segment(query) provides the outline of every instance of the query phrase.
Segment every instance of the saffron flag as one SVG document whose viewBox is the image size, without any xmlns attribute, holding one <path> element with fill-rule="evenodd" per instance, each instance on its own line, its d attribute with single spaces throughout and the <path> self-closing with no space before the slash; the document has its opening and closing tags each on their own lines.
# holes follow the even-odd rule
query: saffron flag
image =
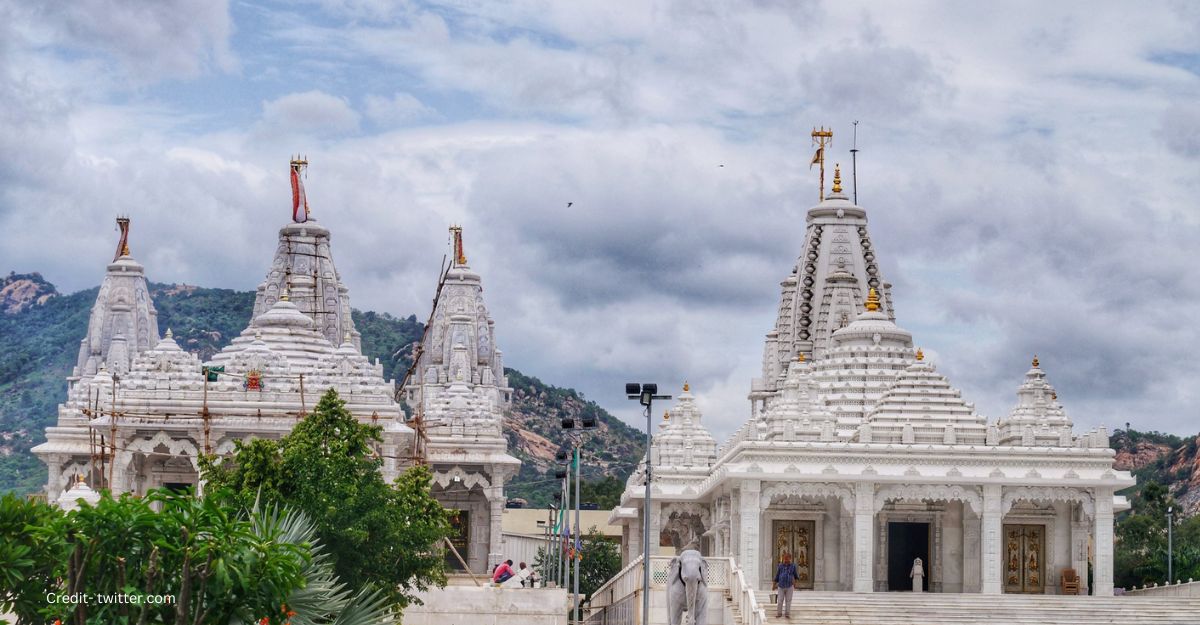
<svg viewBox="0 0 1200 625">
<path fill-rule="evenodd" d="M 810 163 L 810 171 L 812 166 L 823 161 L 823 147 L 819 147 L 815 153 Z"/>
<path fill-rule="evenodd" d="M 291 172 L 291 180 L 293 200 L 293 221 L 297 223 L 304 223 L 308 221 L 308 207 L 305 193 L 302 182 L 299 175 L 300 169 L 300 165 L 293 165 Z"/>
</svg>

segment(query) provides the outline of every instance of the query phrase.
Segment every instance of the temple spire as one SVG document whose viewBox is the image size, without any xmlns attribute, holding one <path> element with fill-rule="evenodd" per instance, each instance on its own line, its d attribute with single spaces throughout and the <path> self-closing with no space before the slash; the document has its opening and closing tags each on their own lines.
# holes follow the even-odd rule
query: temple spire
<svg viewBox="0 0 1200 625">
<path fill-rule="evenodd" d="M 130 256 L 130 251 L 128 243 L 128 238 L 130 223 L 129 217 L 116 217 L 117 226 L 120 232 L 120 236 L 113 260 L 114 262 L 123 256 Z"/>
</svg>

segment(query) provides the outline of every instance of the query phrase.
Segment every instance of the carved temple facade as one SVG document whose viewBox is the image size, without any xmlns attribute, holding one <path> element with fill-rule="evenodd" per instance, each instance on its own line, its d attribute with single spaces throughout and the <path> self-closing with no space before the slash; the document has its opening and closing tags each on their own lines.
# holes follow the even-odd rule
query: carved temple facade
<svg viewBox="0 0 1200 625">
<path fill-rule="evenodd" d="M 348 292 L 333 262 L 329 229 L 312 219 L 283 225 L 267 276 L 257 289 L 252 316 L 246 328 L 207 362 L 181 348 L 168 328 L 162 337 L 142 265 L 131 256 L 124 237 L 99 291 L 73 373 L 67 378 L 68 394 L 45 441 L 32 450 L 48 466 L 47 499 L 66 507 L 98 499 L 97 491 L 143 494 L 152 488 L 203 488 L 199 456 L 230 457 L 238 440 L 283 437 L 329 388 L 335 389 L 359 422 L 381 426 L 383 441 L 376 448 L 384 478 L 390 481 L 415 462 L 427 462 L 434 471 L 433 493 L 449 508 L 460 511 L 456 546 L 473 571 L 482 573 L 501 559 L 501 516 L 505 503 L 504 484 L 519 469 L 519 461 L 508 455 L 501 424 L 511 398 L 492 321 L 483 302 L 481 277 L 470 269 L 461 250 L 461 229 L 455 229 L 458 254 L 447 273 L 410 382 L 398 394 L 396 382 L 384 378 L 382 364 L 363 355 L 360 335 L 353 322 Z M 424 419 L 425 444 L 419 446 L 401 401 Z"/>
<path fill-rule="evenodd" d="M 836 178 L 833 193 L 808 211 L 805 241 L 797 261 L 782 283 L 777 323 L 766 336 L 761 377 L 751 381 L 749 420 L 721 447 L 714 445 L 687 386 L 659 427 L 651 450 L 653 504 L 643 511 L 644 463 L 631 477 L 610 522 L 625 525 L 626 562 L 641 554 L 642 523 L 648 518 L 655 551 L 698 541 L 705 555 L 736 557 L 754 587 L 767 589 L 783 552 L 790 553 L 798 567 L 798 589 L 874 592 L 912 589 L 909 573 L 914 557 L 923 558 L 929 592 L 1057 594 L 1063 571 L 1073 569 L 1086 587 L 1090 562 L 1094 595 L 1113 594 L 1113 516 L 1129 504 L 1114 492 L 1135 483 L 1128 472 L 1115 470 L 1104 429 L 1077 434 L 1036 358 L 1017 389 L 1017 404 L 1008 415 L 992 422 L 980 415 L 914 345 L 911 334 L 896 324 L 890 285 L 883 281 L 867 227 L 866 211 L 847 200 Z"/>
</svg>

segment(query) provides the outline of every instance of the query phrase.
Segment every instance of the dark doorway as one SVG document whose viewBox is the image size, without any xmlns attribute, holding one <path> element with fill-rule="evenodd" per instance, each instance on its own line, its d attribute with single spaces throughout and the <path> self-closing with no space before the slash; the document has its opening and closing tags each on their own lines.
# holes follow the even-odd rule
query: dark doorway
<svg viewBox="0 0 1200 625">
<path fill-rule="evenodd" d="M 904 522 L 888 522 L 888 590 L 893 591 L 912 591 L 912 581 L 910 574 L 915 558 L 921 557 L 925 574 L 923 582 L 923 590 L 928 591 L 932 565 L 929 555 L 929 535 L 930 527 L 929 523 Z"/>
<path fill-rule="evenodd" d="M 163 487 L 175 493 L 180 494 L 186 493 L 190 489 L 194 487 L 194 485 L 190 483 L 170 482 L 165 482 Z"/>
</svg>

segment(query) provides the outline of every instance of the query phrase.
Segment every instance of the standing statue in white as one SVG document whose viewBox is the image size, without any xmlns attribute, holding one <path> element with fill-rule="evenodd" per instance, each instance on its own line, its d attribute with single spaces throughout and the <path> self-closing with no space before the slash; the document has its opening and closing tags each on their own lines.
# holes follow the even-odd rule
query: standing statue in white
<svg viewBox="0 0 1200 625">
<path fill-rule="evenodd" d="M 912 568 L 910 572 L 910 577 L 912 578 L 913 592 L 923 592 L 923 579 L 925 574 L 922 561 L 919 557 L 914 560 Z"/>
<path fill-rule="evenodd" d="M 669 625 L 683 625 L 683 615 L 685 611 L 691 616 L 689 620 L 692 625 L 706 625 L 707 589 L 705 579 L 707 566 L 694 541 L 670 562 L 667 592 Z"/>
</svg>

